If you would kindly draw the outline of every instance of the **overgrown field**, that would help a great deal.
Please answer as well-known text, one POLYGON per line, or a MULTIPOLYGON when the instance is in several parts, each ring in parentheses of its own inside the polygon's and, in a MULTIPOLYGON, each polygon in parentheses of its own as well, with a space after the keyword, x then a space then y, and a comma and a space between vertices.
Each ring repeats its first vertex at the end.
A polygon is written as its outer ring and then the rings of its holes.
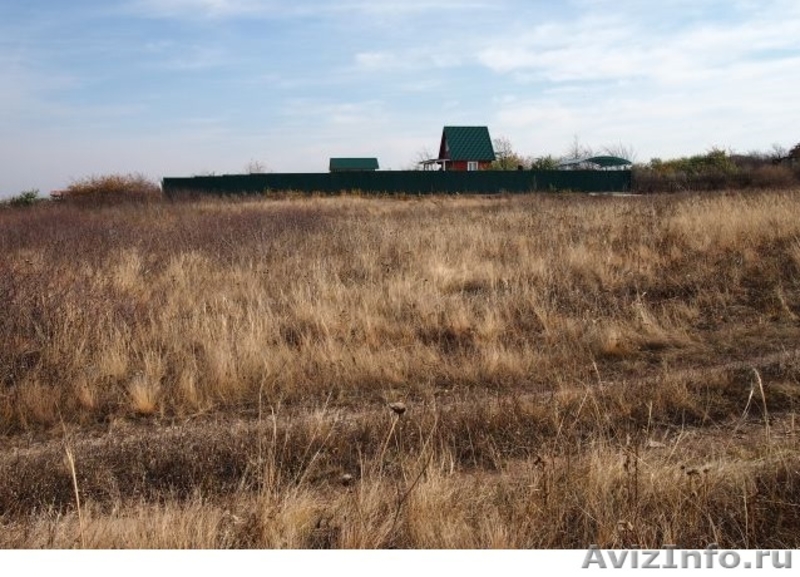
POLYGON ((237 547, 566 548, 644 546, 797 548, 800 544, 800 423, 800 190, 620 198, 556 195, 498 197, 205 199, 100 205, 60 202, 0 211, 0 547, 237 547))

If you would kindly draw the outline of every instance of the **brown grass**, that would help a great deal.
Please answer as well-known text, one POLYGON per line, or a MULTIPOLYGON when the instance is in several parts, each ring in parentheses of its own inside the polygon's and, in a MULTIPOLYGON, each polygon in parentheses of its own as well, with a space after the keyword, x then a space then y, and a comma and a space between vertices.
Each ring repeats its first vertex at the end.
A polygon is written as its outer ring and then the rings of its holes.
POLYGON ((800 200, 795 191, 740 194, 607 199, 565 195, 486 198, 351 198, 204 199, 186 202, 85 206, 57 203, 0 212, 0 427, 0 547, 207 547, 510 547, 663 546, 797 547, 800 524, 796 410, 800 399, 797 314, 800 309, 800 200), (69 430, 69 462, 64 461, 63 426, 69 430), (403 401, 408 411, 398 416, 387 405, 403 401))

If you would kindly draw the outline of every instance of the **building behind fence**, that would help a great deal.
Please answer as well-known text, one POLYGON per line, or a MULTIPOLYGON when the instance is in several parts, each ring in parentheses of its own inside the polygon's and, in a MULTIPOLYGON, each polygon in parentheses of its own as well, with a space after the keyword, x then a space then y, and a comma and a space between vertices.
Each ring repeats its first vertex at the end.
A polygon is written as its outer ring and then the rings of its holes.
POLYGON ((167 196, 182 192, 221 194, 256 194, 289 191, 308 193, 336 193, 354 191, 379 194, 433 194, 438 193, 455 194, 459 193, 472 194, 523 193, 543 191, 606 192, 627 192, 631 190, 631 170, 604 171, 600 170, 510 171, 489 171, 469 172, 431 171, 398 171, 307 173, 285 173, 163 178, 163 190, 167 196))

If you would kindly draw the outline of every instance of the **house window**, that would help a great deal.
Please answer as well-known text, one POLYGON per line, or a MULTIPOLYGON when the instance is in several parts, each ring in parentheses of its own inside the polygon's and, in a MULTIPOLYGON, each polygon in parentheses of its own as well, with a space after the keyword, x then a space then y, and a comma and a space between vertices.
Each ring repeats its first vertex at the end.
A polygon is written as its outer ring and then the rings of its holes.
POLYGON ((477 171, 479 168, 479 163, 476 161, 468 161, 467 164, 467 170, 470 171, 477 171))

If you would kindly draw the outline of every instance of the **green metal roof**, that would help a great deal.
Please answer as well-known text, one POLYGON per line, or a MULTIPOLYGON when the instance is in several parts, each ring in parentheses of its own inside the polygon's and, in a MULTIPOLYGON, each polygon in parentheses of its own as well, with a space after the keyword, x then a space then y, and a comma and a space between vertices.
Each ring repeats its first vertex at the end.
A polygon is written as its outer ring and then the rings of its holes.
POLYGON ((631 165, 632 163, 630 160, 619 157, 611 156, 594 156, 596 157, 589 158, 588 161, 594 164, 598 165, 602 167, 614 167, 631 165))
POLYGON ((604 168, 619 167, 631 165, 631 161, 623 158, 612 156, 596 156, 588 158, 568 160, 561 163, 559 166, 571 166, 585 164, 592 164, 604 168))
POLYGON ((330 171, 372 171, 377 170, 379 166, 377 158, 330 158, 330 162, 329 167, 330 171))
POLYGON ((484 126, 445 126, 443 130, 439 158, 447 158, 454 161, 483 161, 490 162, 496 160, 488 128, 484 126))

